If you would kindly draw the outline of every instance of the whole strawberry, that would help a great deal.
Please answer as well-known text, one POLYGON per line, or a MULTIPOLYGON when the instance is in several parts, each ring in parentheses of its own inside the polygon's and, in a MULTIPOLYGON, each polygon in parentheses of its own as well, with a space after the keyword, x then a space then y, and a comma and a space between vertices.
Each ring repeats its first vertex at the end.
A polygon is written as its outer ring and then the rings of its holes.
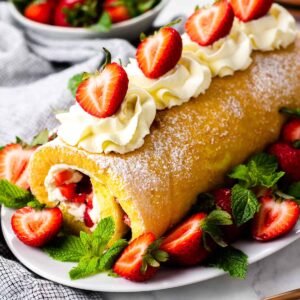
POLYGON ((122 3, 120 4, 119 2, 121 1, 117 0, 105 0, 104 5, 104 11, 106 11, 109 15, 112 22, 112 23, 116 23, 121 22, 127 20, 131 18, 129 11, 126 5, 122 3))
POLYGON ((300 181, 300 149, 296 149, 290 144, 286 142, 278 142, 274 144, 269 148, 269 153, 274 155, 277 157, 279 164, 280 168, 286 173, 286 178, 290 181, 300 181))
POLYGON ((137 61, 140 68, 146 77, 154 79, 162 76, 175 67, 177 63, 181 57, 182 51, 183 46, 181 37, 179 33, 174 28, 168 27, 163 27, 157 32, 153 35, 146 38, 139 44, 136 54, 137 61))
POLYGON ((296 143, 294 142, 300 141, 300 119, 294 119, 285 124, 282 131, 282 133, 284 141, 291 143, 296 143))
POLYGON ((42 0, 44 1, 39 1, 30 3, 25 9, 24 12, 24 16, 29 19, 36 22, 46 24, 50 24, 52 21, 54 9, 54 3, 48 0, 42 0))

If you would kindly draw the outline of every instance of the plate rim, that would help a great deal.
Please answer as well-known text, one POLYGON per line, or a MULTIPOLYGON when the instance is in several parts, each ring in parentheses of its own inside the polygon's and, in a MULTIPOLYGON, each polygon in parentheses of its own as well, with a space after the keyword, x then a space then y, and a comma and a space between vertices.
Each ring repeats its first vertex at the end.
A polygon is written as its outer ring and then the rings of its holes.
MULTIPOLYGON (((9 229, 6 225, 7 221, 5 217, 6 212, 10 213, 14 210, 1 206, 1 225, 3 236, 10 250, 19 261, 32 272, 40 276, 45 279, 52 281, 59 284, 73 288, 96 292, 116 292, 116 288, 103 288, 103 285, 100 289, 96 287, 87 289, 87 287, 78 281, 64 280, 57 279, 48 273, 26 261, 12 245, 9 239, 9 229)), ((132 283, 131 281, 129 286, 118 285, 118 292, 126 293, 139 292, 146 292, 163 290, 180 287, 191 285, 222 276, 228 273, 216 268, 205 268, 211 270, 210 274, 204 279, 200 279, 195 276, 192 280, 183 280, 179 282, 175 281, 171 283, 163 284, 158 284, 154 287, 148 283, 132 283)), ((249 265, 259 261, 285 248, 299 239, 300 239, 300 220, 299 222, 296 231, 288 235, 290 239, 275 248, 270 248, 258 254, 254 257, 249 258, 249 265)), ((58 263, 66 264, 63 261, 58 263)), ((48 260, 53 260, 50 256, 48 260)))

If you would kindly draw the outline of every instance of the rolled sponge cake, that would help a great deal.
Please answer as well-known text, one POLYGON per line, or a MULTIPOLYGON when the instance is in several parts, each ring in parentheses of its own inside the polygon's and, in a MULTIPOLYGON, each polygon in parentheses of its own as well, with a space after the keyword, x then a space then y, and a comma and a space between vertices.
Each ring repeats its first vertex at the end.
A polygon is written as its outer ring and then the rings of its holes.
MULTIPOLYGON (((101 218, 110 215, 114 218, 117 230, 114 238, 118 238, 125 233, 126 227, 123 222, 123 211, 130 219, 133 238, 150 231, 159 236, 183 218, 190 209, 199 193, 208 191, 223 183, 227 172, 234 166, 242 162, 254 153, 260 151, 278 138, 285 117, 278 112, 282 106, 293 107, 300 107, 300 38, 295 43, 285 50, 264 53, 254 52, 252 65, 246 70, 224 78, 215 78, 206 93, 180 106, 158 112, 151 129, 151 134, 146 137, 144 145, 135 151, 125 154, 92 154, 67 145, 58 139, 41 147, 35 152, 30 165, 30 182, 32 191, 39 201, 48 204, 48 196, 44 184, 45 179, 51 166, 63 163, 85 170, 91 178, 101 209, 101 218)), ((74 226, 71 220, 69 226, 74 226)))

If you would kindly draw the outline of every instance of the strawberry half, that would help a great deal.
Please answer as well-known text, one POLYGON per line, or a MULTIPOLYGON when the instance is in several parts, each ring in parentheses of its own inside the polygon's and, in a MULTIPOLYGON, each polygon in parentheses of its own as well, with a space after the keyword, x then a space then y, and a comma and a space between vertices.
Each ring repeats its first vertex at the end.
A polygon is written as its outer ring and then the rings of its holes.
POLYGON ((252 20, 257 19, 267 14, 273 2, 273 0, 231 0, 231 3, 235 16, 239 19, 244 22, 247 22, 252 20))
POLYGON ((194 14, 189 17, 185 25, 185 29, 191 40, 197 43, 201 46, 207 46, 212 44, 216 41, 228 35, 231 30, 234 20, 234 16, 232 8, 230 4, 227 0, 216 1, 212 6, 205 8, 197 9, 194 14))
POLYGON ((203 232, 201 228, 201 222, 206 218, 206 214, 203 213, 199 213, 192 216, 173 230, 164 240, 161 245, 160 249, 166 252, 170 255, 170 263, 172 264, 184 266, 193 265, 197 264, 203 260, 208 256, 208 251, 204 248, 202 240, 203 236, 203 232))
POLYGON ((282 135, 283 133, 283 138, 286 142, 293 143, 300 140, 300 119, 296 119, 292 120, 284 125, 282 135))
POLYGON ((28 165, 30 158, 33 153, 35 149, 23 149, 20 144, 11 144, 4 147, 0 152, 0 179, 5 179, 17 185, 22 188, 27 189, 29 188, 28 177, 28 165))
POLYGON ((99 118, 105 118, 114 114, 119 108, 127 93, 129 80, 124 68, 116 63, 110 63, 110 55, 109 55, 105 64, 100 71, 93 75, 91 75, 79 85, 76 94, 76 100, 81 107, 88 113, 99 118))
POLYGON ((166 261, 167 257, 166 253, 158 249, 160 244, 160 240, 156 240, 155 234, 151 233, 145 233, 131 242, 128 246, 123 252, 120 257, 116 262, 113 268, 113 271, 122 277, 132 281, 141 282, 148 280, 153 277, 156 273, 160 265, 159 262, 166 261))
POLYGON ((165 74, 169 71, 174 68, 181 57, 183 45, 182 44, 182 40, 180 34, 174 28, 168 27, 162 27, 158 32, 153 35, 146 38, 139 44, 136 54, 137 61, 140 68, 143 72, 146 77, 154 79, 160 77, 165 74))
POLYGON ((291 181, 300 181, 300 149, 297 149, 292 146, 288 143, 284 142, 277 142, 270 147, 269 152, 271 154, 276 156, 278 160, 280 168, 286 173, 286 178, 291 181))
POLYGON ((44 245, 48 242, 55 236, 56 236, 60 229, 63 221, 63 217, 61 212, 59 208, 46 208, 42 210, 38 211, 30 207, 24 207, 16 211, 12 217, 11 222, 12 228, 18 238, 25 244, 34 247, 40 247, 44 245))
POLYGON ((287 233, 293 229, 299 218, 300 211, 299 207, 297 203, 291 200, 276 200, 274 196, 266 196, 259 199, 261 206, 259 212, 255 216, 252 225, 252 235, 254 239, 261 241, 266 241, 274 239, 287 233))

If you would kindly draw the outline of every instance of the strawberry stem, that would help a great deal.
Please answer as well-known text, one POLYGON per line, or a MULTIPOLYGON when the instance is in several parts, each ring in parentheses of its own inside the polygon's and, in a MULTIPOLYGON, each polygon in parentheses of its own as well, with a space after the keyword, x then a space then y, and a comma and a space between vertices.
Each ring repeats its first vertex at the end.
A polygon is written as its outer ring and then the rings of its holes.
POLYGON ((101 68, 102 71, 107 65, 111 63, 111 54, 107 49, 103 47, 103 50, 105 54, 105 61, 101 68))

